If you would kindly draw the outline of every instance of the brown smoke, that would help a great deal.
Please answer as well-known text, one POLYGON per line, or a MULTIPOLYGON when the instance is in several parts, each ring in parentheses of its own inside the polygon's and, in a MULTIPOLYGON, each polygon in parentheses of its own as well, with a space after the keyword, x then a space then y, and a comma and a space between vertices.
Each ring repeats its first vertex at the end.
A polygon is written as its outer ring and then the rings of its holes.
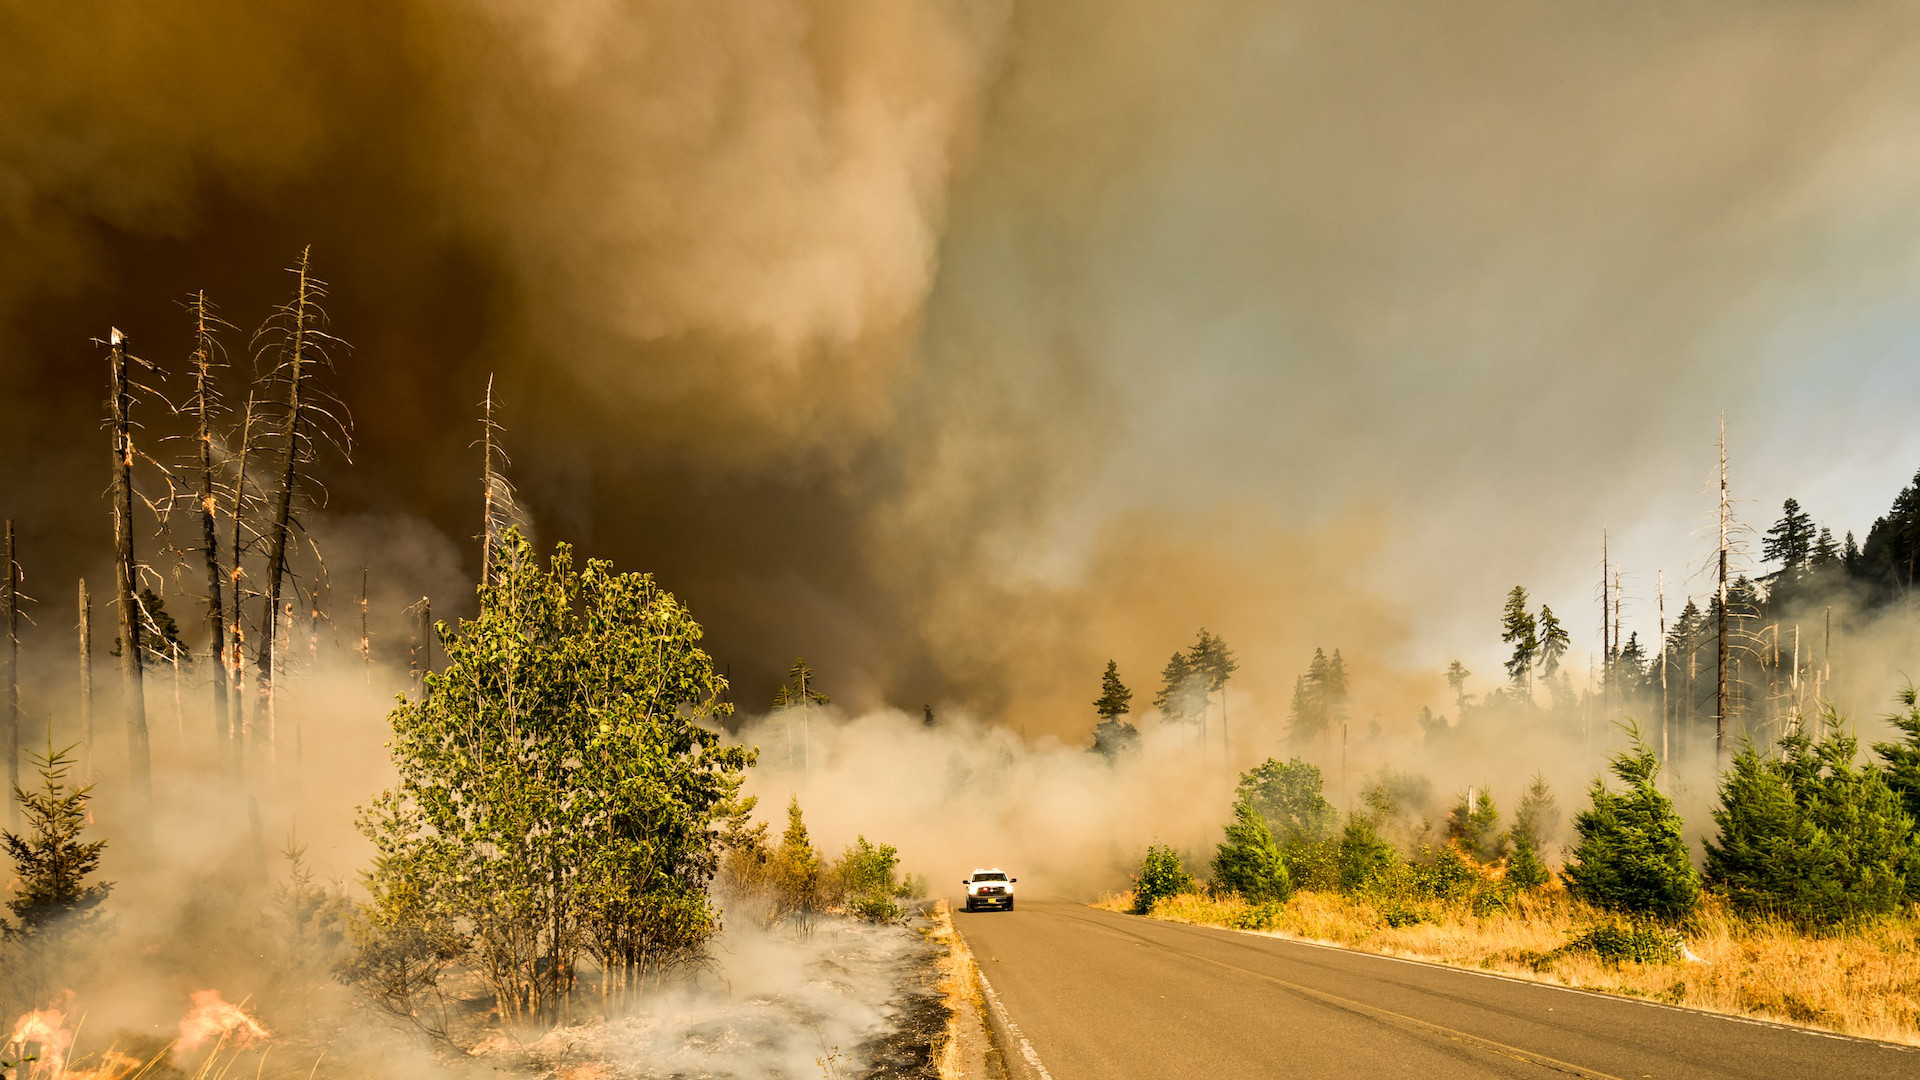
POLYGON ((1272 707, 1315 644, 1379 671, 1432 665, 1420 634, 1484 631, 1505 587, 1529 579, 1563 612, 1586 604, 1586 556, 1604 520, 1689 506, 1716 410, 1750 407, 1763 426, 1797 359, 1781 345, 1870 322, 1915 279, 1913 188, 1914 13, 1890 4, 1819 10, 1713 3, 1410 10, 1404 5, 809 3, 190 5, 5 4, 0 42, 0 460, 34 580, 57 583, 87 569, 103 539, 96 336, 119 324, 157 361, 185 353, 176 296, 202 286, 247 325, 283 290, 276 270, 306 241, 334 288, 334 326, 355 345, 339 381, 359 420, 359 463, 331 475, 335 510, 367 523, 426 520, 457 544, 478 530, 472 402, 496 371, 516 476, 542 533, 659 573, 708 624, 752 706, 791 656, 805 653, 849 705, 970 700, 1038 730, 1081 731, 1101 660, 1116 655, 1137 687, 1204 622, 1242 652, 1244 686, 1272 707))

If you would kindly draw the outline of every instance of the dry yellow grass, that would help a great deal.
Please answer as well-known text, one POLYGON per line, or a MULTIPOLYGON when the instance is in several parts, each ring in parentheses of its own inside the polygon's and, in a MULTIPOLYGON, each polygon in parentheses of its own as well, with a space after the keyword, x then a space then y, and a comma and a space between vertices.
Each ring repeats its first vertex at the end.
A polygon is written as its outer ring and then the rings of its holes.
MULTIPOLYGON (((1813 937, 1786 925, 1735 918, 1709 898, 1685 938, 1687 958, 1672 964, 1609 962, 1587 951, 1557 951, 1607 918, 1557 891, 1527 896, 1503 912, 1481 916, 1457 906, 1430 905, 1430 921, 1393 928, 1365 898, 1302 890, 1281 908, 1266 931, 1245 931, 1306 940, 1616 994, 1641 997, 1728 1014, 1754 1017, 1920 1046, 1920 908, 1844 933, 1813 937)), ((1252 911, 1240 898, 1187 894, 1157 903, 1152 917, 1192 924, 1231 927, 1252 911)), ((1131 908, 1130 893, 1104 897, 1096 906, 1123 912, 1131 908)))
POLYGON ((933 1047, 933 1061, 942 1080, 961 1080, 965 1073, 960 1057, 960 1026, 968 1014, 984 1014, 976 963, 966 943, 954 930, 950 908, 946 900, 936 901, 930 914, 934 927, 926 932, 928 939, 945 946, 946 951, 939 964, 940 976, 937 986, 948 1009, 947 1024, 933 1047))

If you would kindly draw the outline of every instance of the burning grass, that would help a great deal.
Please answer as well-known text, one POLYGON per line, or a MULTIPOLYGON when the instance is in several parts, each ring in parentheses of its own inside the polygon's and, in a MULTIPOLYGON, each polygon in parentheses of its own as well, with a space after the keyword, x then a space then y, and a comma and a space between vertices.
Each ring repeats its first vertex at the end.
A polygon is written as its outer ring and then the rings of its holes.
MULTIPOLYGON (((1468 904, 1431 902, 1414 911, 1363 896, 1301 890, 1284 904, 1251 905, 1238 897, 1189 892, 1157 902, 1151 918, 1234 929, 1518 976, 1534 980, 1920 1046, 1920 907, 1844 931, 1814 936, 1782 923, 1738 918, 1710 898, 1667 949, 1660 932, 1634 927, 1554 890, 1522 895, 1501 910, 1478 914, 1468 904)), ((1121 912, 1131 910, 1131 893, 1105 897, 1095 906, 1121 912)))

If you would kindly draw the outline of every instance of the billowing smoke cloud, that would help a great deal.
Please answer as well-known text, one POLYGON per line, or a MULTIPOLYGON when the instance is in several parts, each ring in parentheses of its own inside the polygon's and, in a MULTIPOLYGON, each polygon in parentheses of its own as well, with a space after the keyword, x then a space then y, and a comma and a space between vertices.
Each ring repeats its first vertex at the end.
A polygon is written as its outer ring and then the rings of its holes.
MULTIPOLYGON (((659 573, 708 624, 750 707, 794 654, 806 654, 850 706, 966 700, 1031 731, 1081 731, 1099 663, 1113 655, 1137 687, 1203 622, 1240 648, 1247 690, 1275 703, 1314 645, 1342 646, 1401 724, 1437 681, 1413 674, 1488 632, 1504 588, 1524 580, 1584 631, 1589 555, 1611 522, 1645 593, 1656 566, 1682 577, 1715 414, 1724 405, 1760 476, 1841 483, 1830 502, 1838 527, 1861 527, 1920 455, 1912 437, 1879 442, 1869 469, 1813 433, 1839 415, 1856 431, 1893 418, 1850 403, 1912 327, 1896 301, 1916 283, 1913 112, 1913 13, 1875 4, 1836 14, 1707 2, 1602 12, 1494 2, 1444 14, 1384 5, 1105 4, 400 4, 6 7, 0 45, 0 303, 7 513, 20 519, 34 581, 70 580, 103 544, 96 337, 118 324, 155 360, 185 352, 175 297, 201 285, 249 325, 284 289, 276 269, 307 241, 334 288, 335 327, 356 345, 339 379, 360 423, 358 464, 330 472, 334 509, 367 521, 426 520, 457 545, 477 530, 471 405, 495 371, 517 479, 542 532, 659 573)), ((412 569, 374 565, 375 585, 409 597, 443 585, 390 580, 412 569)))

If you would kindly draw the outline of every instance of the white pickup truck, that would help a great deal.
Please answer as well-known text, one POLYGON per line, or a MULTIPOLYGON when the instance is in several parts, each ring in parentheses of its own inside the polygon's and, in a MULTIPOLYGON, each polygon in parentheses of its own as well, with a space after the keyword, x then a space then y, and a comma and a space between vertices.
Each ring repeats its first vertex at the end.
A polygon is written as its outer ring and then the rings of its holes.
POLYGON ((1018 878, 1011 878, 1000 868, 977 868, 963 884, 966 888, 965 909, 970 912, 985 908, 1000 907, 1010 911, 1014 908, 1014 884, 1018 878))

